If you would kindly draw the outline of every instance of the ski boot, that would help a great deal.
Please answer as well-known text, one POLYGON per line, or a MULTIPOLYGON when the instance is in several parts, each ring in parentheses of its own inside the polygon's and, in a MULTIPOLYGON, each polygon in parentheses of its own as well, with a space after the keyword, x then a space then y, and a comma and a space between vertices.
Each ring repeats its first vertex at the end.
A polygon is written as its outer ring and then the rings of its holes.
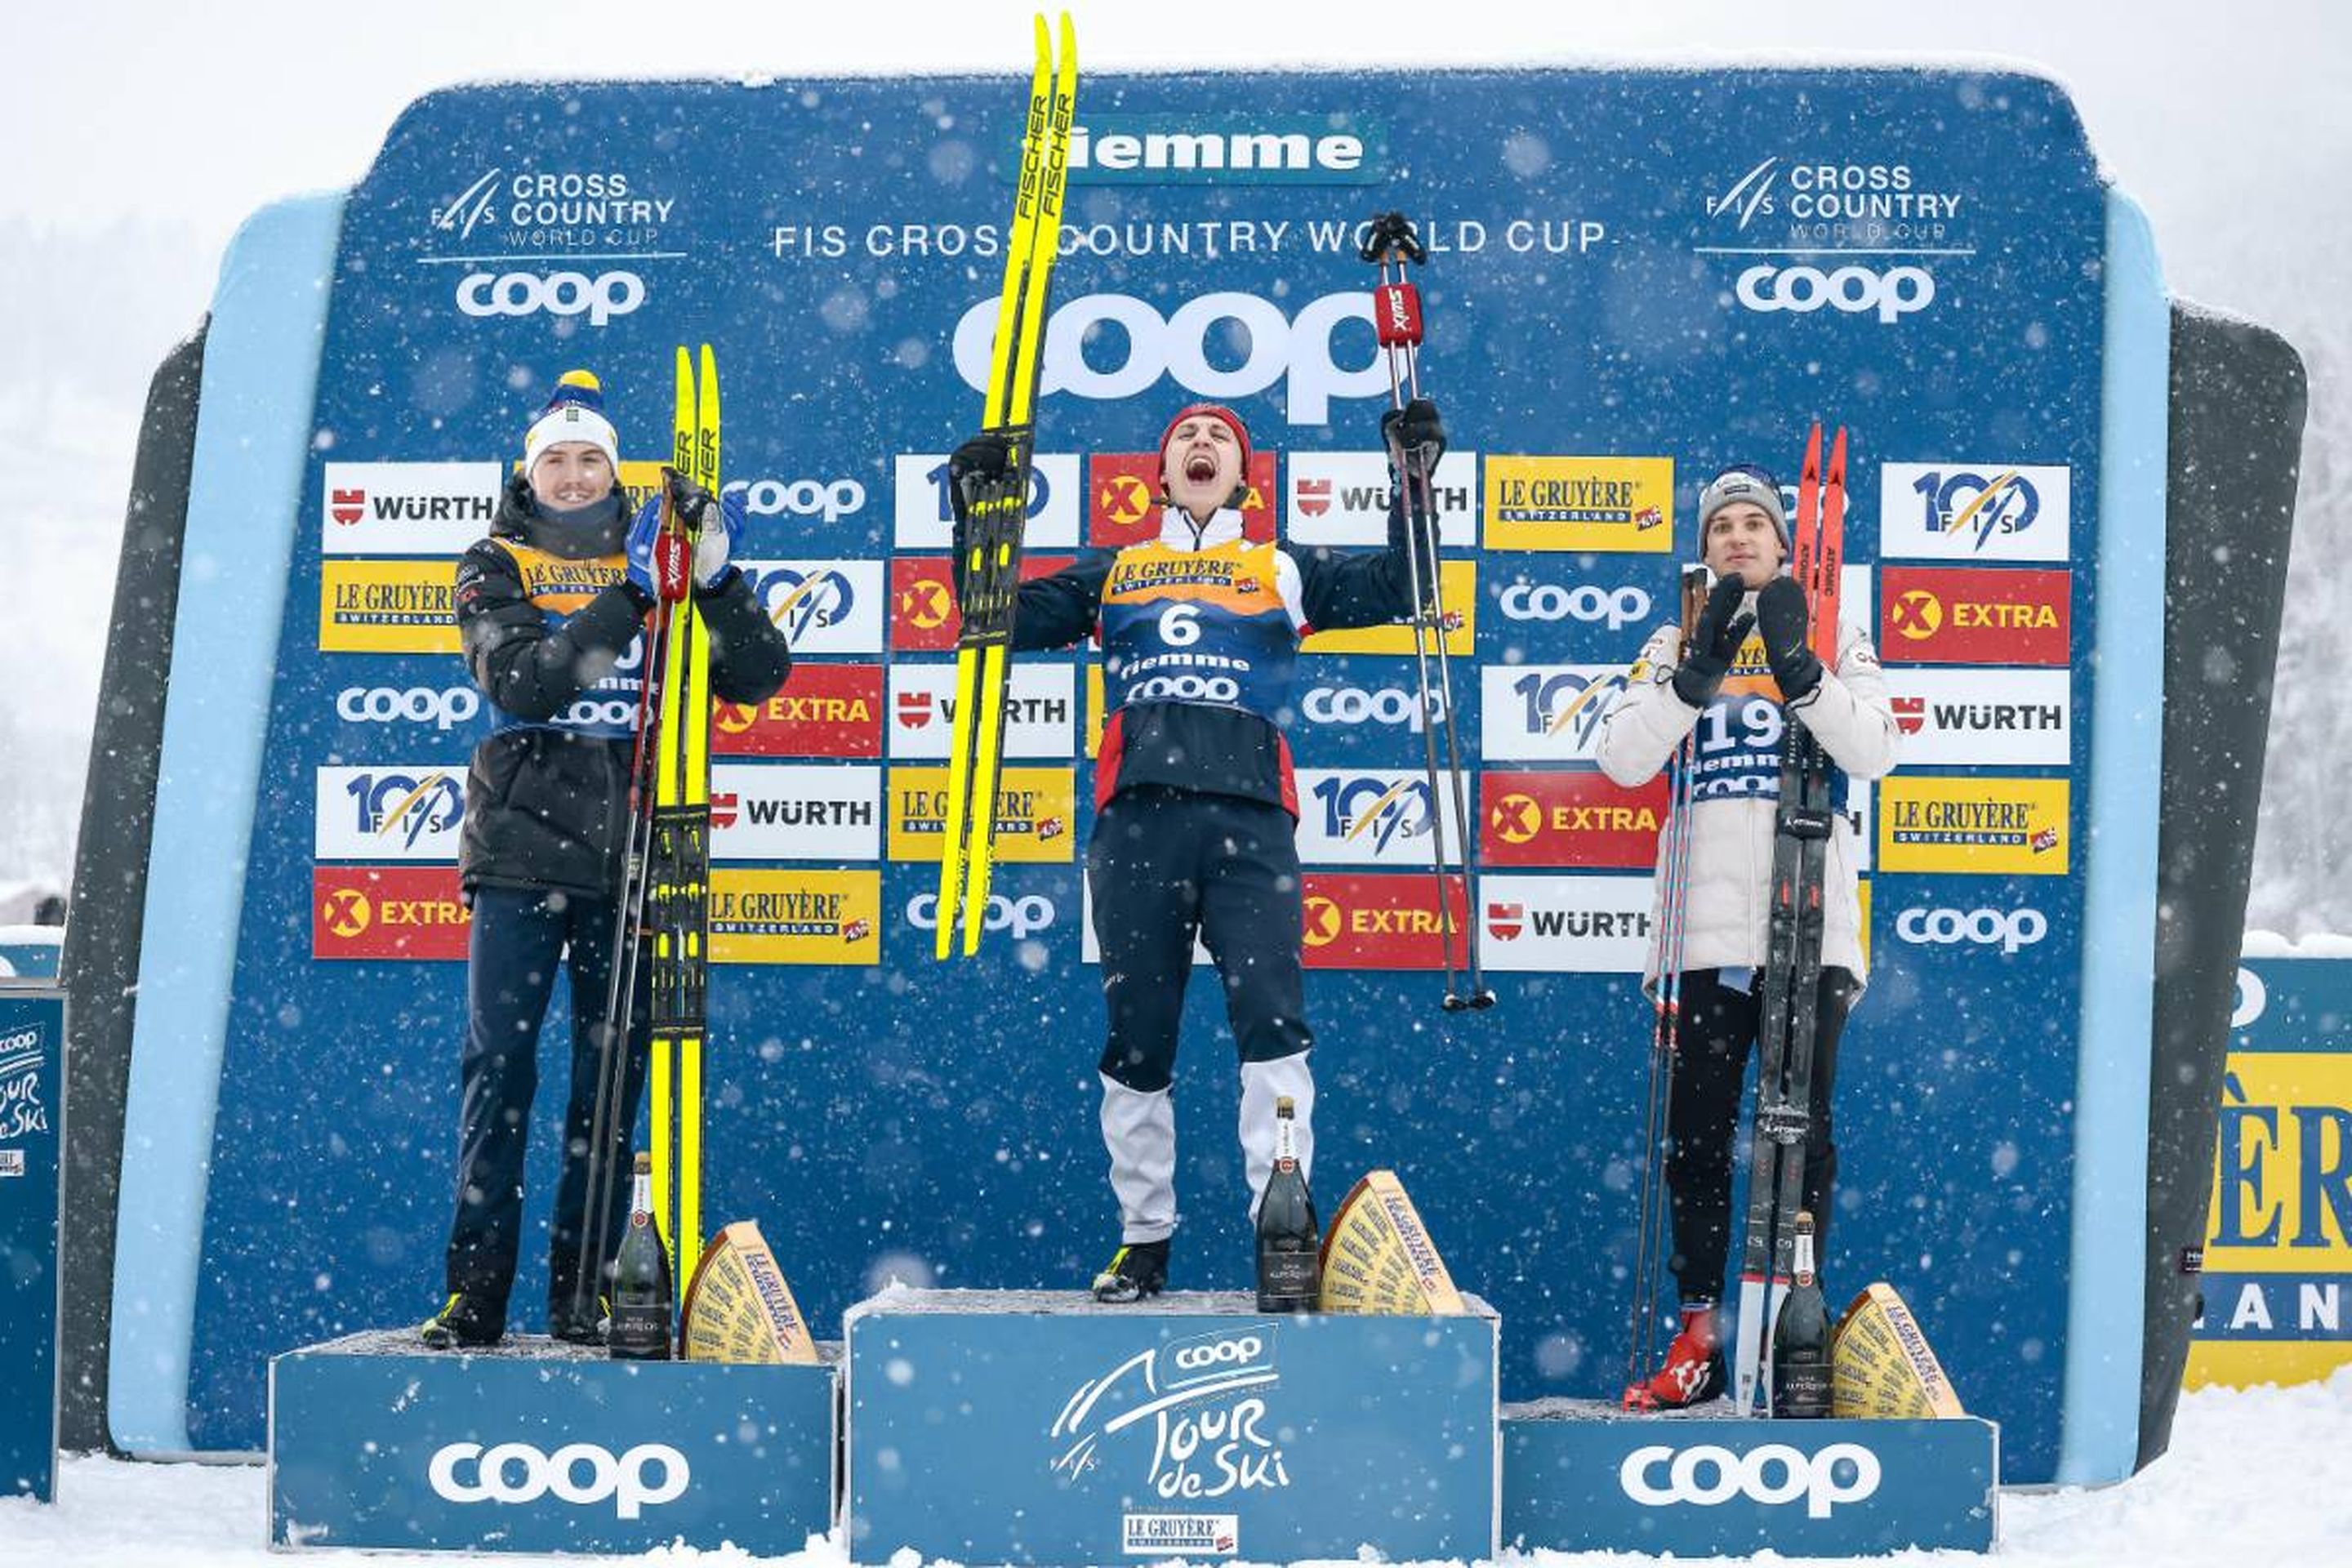
POLYGON ((453 1292, 440 1310, 419 1326, 418 1336, 424 1346, 436 1351, 482 1348, 497 1344, 504 1335, 504 1311, 461 1292, 453 1292))
POLYGON ((1160 1293, 1165 1289, 1170 1242, 1164 1238, 1159 1241, 1122 1244, 1108 1266, 1092 1281, 1092 1293, 1097 1301, 1116 1304, 1132 1303, 1160 1293))
POLYGON ((578 1316, 568 1296, 561 1305, 551 1308, 549 1320, 551 1335, 556 1340, 577 1345, 600 1346, 605 1344, 609 1321, 609 1302, 600 1296, 586 1317, 578 1316))
POLYGON ((1630 1409, 1682 1408, 1720 1397, 1727 1390, 1726 1368, 1722 1353, 1721 1320, 1716 1303, 1709 1301, 1685 1302, 1681 1309, 1682 1328, 1668 1348, 1664 1365, 1651 1379, 1626 1391, 1625 1405, 1630 1409))

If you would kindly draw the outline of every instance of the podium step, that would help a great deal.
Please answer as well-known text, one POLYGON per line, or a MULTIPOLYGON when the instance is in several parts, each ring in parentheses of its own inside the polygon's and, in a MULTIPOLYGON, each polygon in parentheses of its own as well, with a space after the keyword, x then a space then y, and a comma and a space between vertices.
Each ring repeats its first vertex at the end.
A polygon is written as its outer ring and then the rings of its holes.
POLYGON ((407 1330, 361 1333, 272 1358, 269 1373, 270 1538, 276 1546, 522 1552, 641 1552, 675 1541, 709 1549, 730 1542, 758 1556, 793 1553, 832 1525, 837 1345, 820 1366, 614 1362, 600 1351, 525 1335, 473 1353, 427 1352, 407 1330))
POLYGON ((1496 1313, 1473 1297, 1463 1316, 1261 1315, 1244 1293, 1172 1293, 1142 1306, 1102 1307, 1078 1292, 892 1291, 857 1304, 845 1315, 845 1536, 855 1563, 887 1563, 898 1551, 973 1563, 1078 1565, 1176 1557, 1275 1562, 1358 1557, 1364 1548, 1389 1561, 1494 1557, 1498 1481, 1496 1313))

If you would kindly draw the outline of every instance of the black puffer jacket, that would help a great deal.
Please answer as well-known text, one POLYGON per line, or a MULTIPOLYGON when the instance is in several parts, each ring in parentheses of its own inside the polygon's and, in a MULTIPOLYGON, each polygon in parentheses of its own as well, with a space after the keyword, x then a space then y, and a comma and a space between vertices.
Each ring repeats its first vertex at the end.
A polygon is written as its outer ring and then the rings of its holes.
MULTIPOLYGON (((612 673, 637 636, 653 599, 620 574, 629 517, 617 497, 610 515, 568 524, 542 516, 522 475, 510 479, 490 532, 460 558, 454 606, 470 673, 501 719, 501 729, 477 746, 469 771, 460 857, 461 880, 467 893, 483 885, 558 889, 609 898, 618 889, 633 741, 578 732, 560 721, 575 702, 612 673), (534 601, 525 583, 530 556, 599 565, 609 579, 567 616, 534 601)), ((764 614, 743 574, 730 569, 713 590, 696 590, 696 602, 709 633, 711 693, 740 704, 762 702, 782 686, 792 663, 784 633, 764 614)))

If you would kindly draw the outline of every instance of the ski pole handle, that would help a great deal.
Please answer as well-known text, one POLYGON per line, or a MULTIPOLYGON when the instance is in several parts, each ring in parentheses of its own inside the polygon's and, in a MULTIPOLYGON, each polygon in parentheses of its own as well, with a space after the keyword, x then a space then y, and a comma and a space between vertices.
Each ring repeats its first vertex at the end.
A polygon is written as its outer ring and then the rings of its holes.
POLYGON ((1427 261, 1427 250, 1419 239, 1411 221, 1403 213, 1392 211, 1377 216, 1370 222, 1366 237, 1360 249, 1360 258, 1368 263, 1383 264, 1391 259, 1422 263, 1427 261))

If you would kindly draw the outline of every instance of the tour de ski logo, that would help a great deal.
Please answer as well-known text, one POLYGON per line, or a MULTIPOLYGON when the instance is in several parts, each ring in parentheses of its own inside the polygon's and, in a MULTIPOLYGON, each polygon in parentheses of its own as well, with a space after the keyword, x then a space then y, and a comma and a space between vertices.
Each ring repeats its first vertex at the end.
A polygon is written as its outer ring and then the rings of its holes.
POLYGON ((48 1123, 39 1095, 39 1077, 44 1052, 41 1030, 36 1028, 20 1030, 0 1039, 0 1138, 16 1138, 47 1131, 48 1123))
POLYGON ((1289 1487, 1291 1480, 1268 1405, 1279 1384, 1275 1322, 1258 1321, 1144 1349, 1072 1391, 1052 1425, 1052 1470, 1075 1480, 1100 1469, 1124 1492, 1140 1471, 1140 1497, 1165 1502, 1198 1501, 1289 1487))

